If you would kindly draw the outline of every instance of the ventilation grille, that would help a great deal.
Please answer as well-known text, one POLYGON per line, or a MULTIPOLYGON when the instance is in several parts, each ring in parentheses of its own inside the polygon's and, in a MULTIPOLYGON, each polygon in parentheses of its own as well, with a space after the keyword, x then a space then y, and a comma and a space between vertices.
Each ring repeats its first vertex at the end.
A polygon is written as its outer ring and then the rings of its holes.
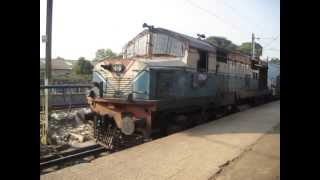
POLYGON ((111 77, 107 79, 107 83, 106 96, 111 97, 117 97, 126 96, 130 93, 132 93, 132 78, 117 78, 111 77))

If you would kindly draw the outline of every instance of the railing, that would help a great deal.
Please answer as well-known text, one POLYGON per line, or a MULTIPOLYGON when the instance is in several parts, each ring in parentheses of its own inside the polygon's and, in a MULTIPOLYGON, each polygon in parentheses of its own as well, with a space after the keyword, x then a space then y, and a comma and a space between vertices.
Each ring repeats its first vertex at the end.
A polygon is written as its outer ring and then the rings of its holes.
POLYGON ((87 93, 88 88, 92 88, 92 85, 88 84, 62 84, 58 85, 40 86, 40 108, 44 106, 44 97, 45 99, 44 90, 47 88, 49 92, 49 105, 54 108, 56 107, 77 106, 85 105, 86 101, 85 97, 87 93))
POLYGON ((55 88, 89 88, 93 86, 90 84, 56 84, 54 85, 40 85, 40 89, 44 89, 48 88, 46 89, 55 88))

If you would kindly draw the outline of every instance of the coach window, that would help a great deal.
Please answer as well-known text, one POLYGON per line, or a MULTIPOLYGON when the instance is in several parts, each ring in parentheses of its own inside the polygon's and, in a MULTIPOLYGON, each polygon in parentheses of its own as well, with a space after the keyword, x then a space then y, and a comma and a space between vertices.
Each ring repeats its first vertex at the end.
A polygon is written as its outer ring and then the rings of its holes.
POLYGON ((208 70, 208 52, 204 51, 200 51, 199 49, 198 53, 199 51, 200 59, 198 60, 197 67, 197 71, 200 72, 207 72, 208 70))

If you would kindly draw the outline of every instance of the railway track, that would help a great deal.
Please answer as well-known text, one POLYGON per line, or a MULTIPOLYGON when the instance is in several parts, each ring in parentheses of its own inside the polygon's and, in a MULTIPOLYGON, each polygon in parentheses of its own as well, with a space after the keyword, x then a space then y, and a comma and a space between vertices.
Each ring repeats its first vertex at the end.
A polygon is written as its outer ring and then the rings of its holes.
POLYGON ((69 106, 71 105, 53 105, 50 107, 54 110, 60 110, 72 108, 81 108, 88 107, 88 104, 77 104, 73 105, 69 106))
POLYGON ((55 166, 59 166, 75 160, 90 156, 96 156, 101 153, 106 151, 107 150, 103 147, 97 144, 96 144, 85 147, 81 148, 80 148, 70 151, 57 154, 53 155, 48 157, 40 158, 40 172, 45 169, 55 166))
MULTIPOLYGON (((51 109, 54 110, 60 110, 72 108, 83 108, 88 107, 88 104, 86 103, 84 104, 74 104, 70 106, 69 104, 57 105, 51 105, 51 109)), ((41 111, 43 107, 40 106, 40 111, 41 111)))

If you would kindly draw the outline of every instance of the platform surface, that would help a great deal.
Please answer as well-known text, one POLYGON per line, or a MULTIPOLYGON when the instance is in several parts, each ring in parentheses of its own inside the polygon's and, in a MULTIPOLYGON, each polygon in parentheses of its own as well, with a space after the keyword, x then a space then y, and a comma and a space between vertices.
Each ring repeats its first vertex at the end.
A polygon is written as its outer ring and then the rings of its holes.
POLYGON ((268 133, 262 136, 249 150, 244 153, 238 158, 228 164, 229 165, 224 166, 221 172, 216 174, 208 180, 280 180, 280 124, 268 133))
POLYGON ((116 153, 103 157, 97 159, 90 162, 69 167, 50 173, 41 176, 40 180, 103 180, 110 179, 114 180, 121 179, 144 179, 148 180, 153 179, 162 179, 205 180, 210 178, 220 171, 224 164, 235 159, 252 147, 261 137, 280 123, 280 101, 276 101, 227 116, 215 121, 210 122, 182 132, 178 133, 116 153))

